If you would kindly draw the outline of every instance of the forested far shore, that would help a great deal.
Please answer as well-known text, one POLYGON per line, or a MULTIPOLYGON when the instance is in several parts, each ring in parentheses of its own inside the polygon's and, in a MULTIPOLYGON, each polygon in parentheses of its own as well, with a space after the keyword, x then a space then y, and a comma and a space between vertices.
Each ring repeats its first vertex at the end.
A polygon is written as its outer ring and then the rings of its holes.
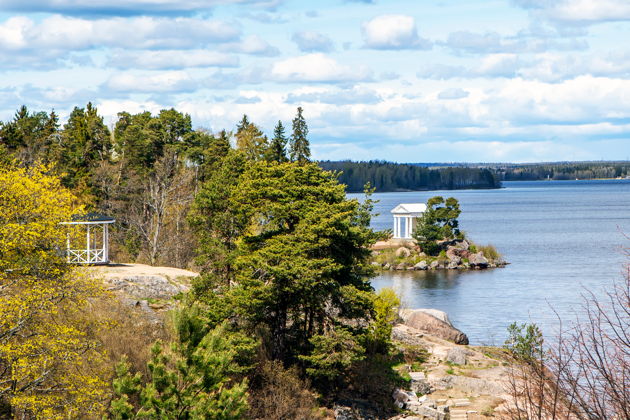
POLYGON ((626 178, 630 175, 630 162, 626 161, 609 161, 607 162, 570 162, 548 163, 498 166, 490 168, 500 180, 511 181, 544 180, 601 179, 626 178))
POLYGON ((347 186, 347 192, 361 192, 368 181, 378 192, 439 190, 472 189, 485 189, 500 188, 502 181, 567 180, 610 179, 626 178, 630 176, 630 161, 574 162, 559 162, 524 164, 496 163, 400 163, 381 161, 353 162, 354 161, 320 161, 319 164, 323 169, 340 172, 339 181, 347 186))
POLYGON ((380 161, 356 162, 350 161, 320 161, 319 164, 323 169, 340 172, 339 181, 347 186, 347 192, 362 192, 367 182, 378 192, 407 191, 468 189, 487 189, 500 188, 500 181, 494 173, 486 168, 455 167, 427 168, 412 164, 402 164, 380 161))

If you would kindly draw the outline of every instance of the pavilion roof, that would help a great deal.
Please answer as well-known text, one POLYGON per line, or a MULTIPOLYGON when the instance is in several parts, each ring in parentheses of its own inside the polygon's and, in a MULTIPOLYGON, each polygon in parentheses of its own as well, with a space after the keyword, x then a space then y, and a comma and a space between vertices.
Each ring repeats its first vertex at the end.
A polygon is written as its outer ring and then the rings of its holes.
POLYGON ((72 216, 72 222, 79 223, 114 223, 115 219, 112 217, 100 213, 92 212, 86 214, 76 215, 72 216))
POLYGON ((422 203, 402 203, 397 206, 393 209, 391 211, 392 214, 418 214, 426 212, 426 204, 422 203))

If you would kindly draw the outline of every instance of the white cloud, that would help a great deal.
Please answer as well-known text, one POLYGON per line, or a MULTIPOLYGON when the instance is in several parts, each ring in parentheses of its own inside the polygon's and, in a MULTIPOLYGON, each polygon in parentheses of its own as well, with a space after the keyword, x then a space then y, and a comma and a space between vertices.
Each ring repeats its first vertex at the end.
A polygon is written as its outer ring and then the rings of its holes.
POLYGON ((463 89, 459 88, 450 88, 440 92, 437 97, 439 98, 437 99, 452 100, 465 98, 469 96, 469 92, 463 89))
POLYGON ((375 49, 390 49, 394 50, 401 49, 426 49, 431 47, 430 42, 418 36, 416 24, 413 17, 404 15, 381 15, 363 24, 362 29, 364 40, 364 47, 375 49))
POLYGON ((564 0, 557 3, 547 11, 548 16, 554 19, 565 21, 582 22, 615 21, 630 20, 630 3, 626 0, 564 0))
POLYGON ((520 55, 514 54, 492 54, 483 58, 478 67, 474 70, 473 74, 488 77, 515 77, 520 69, 525 65, 524 60, 520 55))
POLYGON ((330 38, 317 32, 311 31, 302 31, 293 34, 292 39, 297 45, 300 50, 304 52, 327 52, 333 50, 333 44, 330 38))
POLYGON ((594 123, 605 123, 627 115, 627 111, 630 107, 630 80, 603 78, 588 76, 581 76, 574 79, 555 84, 517 79, 507 81, 502 89, 487 97, 484 102, 488 110, 486 117, 490 120, 507 122, 514 127, 552 125, 556 127, 546 130, 565 136, 567 126, 579 127, 594 123))
POLYGON ((220 47, 221 51, 242 53, 246 54, 262 56, 276 56, 280 54, 279 50, 257 35, 249 35, 239 42, 225 44, 220 47))
POLYGON ((102 47, 116 47, 136 49, 151 48, 192 48, 215 43, 234 41, 240 37, 240 29, 227 22, 194 18, 176 18, 172 19, 148 17, 140 17, 128 19, 118 18, 90 20, 55 15, 38 22, 26 17, 12 17, 0 25, 0 50, 29 51, 41 49, 68 50, 88 49, 102 47))
POLYGON ((379 93, 374 90, 360 87, 354 87, 350 89, 326 89, 303 92, 292 92, 287 95, 286 102, 292 104, 315 103, 320 103, 340 105, 353 104, 374 104, 380 102, 382 97, 379 93))
POLYGON ((181 71, 175 71, 162 73, 146 75, 140 75, 128 73, 115 74, 105 83, 105 87, 110 90, 118 92, 141 93, 189 92, 199 88, 199 82, 193 79, 188 73, 181 71))
POLYGON ((115 52, 109 60, 108 64, 114 67, 128 69, 132 68, 156 70, 177 69, 200 67, 236 67, 240 64, 238 57, 224 53, 204 50, 190 50, 186 51, 178 50, 151 50, 147 51, 133 52, 119 51, 115 52))
POLYGON ((371 78, 371 72, 363 66, 356 68, 341 64, 329 57, 321 53, 316 53, 290 58, 274 63, 271 71, 271 75, 275 80, 287 82, 346 82, 368 80, 371 78))

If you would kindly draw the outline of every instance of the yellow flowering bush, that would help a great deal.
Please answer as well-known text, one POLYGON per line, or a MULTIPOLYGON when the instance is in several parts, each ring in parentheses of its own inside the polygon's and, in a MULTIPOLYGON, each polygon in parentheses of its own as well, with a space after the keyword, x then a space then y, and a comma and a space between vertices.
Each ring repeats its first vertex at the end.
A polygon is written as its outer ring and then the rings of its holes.
POLYGON ((5 167, 0 169, 0 412, 10 412, 12 416, 30 419, 60 419, 93 417, 102 411, 102 403, 107 394, 106 374, 102 371, 104 356, 93 336, 94 329, 99 328, 86 314, 89 310, 89 300, 103 294, 101 288, 84 273, 66 264, 64 254, 67 235, 77 234, 61 223, 83 211, 72 194, 62 186, 57 178, 48 174, 48 167, 37 167, 29 169, 5 167))

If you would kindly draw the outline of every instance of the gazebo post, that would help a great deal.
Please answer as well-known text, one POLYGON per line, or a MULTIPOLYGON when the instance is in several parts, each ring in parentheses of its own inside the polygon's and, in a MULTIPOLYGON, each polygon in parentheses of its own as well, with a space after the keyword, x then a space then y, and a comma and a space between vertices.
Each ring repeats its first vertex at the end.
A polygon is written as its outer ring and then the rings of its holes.
POLYGON ((87 248, 86 246, 87 254, 87 263, 90 263, 90 226, 88 223, 87 228, 87 248))
POLYGON ((109 261, 108 254, 109 249, 108 244, 108 225, 104 223, 103 228, 103 249, 104 253, 103 258, 104 261, 109 261))
POLYGON ((86 228, 85 249, 71 249, 72 245, 69 231, 67 235, 66 253, 68 263, 85 264, 109 264, 109 231, 108 226, 116 221, 113 218, 95 213, 73 217, 73 220, 66 222, 62 222, 62 224, 69 225, 85 225, 86 228), (103 230, 101 234, 103 242, 99 248, 98 244, 98 229, 93 233, 91 229, 91 225, 100 225, 103 230), (94 247, 90 244, 94 240, 94 247))

